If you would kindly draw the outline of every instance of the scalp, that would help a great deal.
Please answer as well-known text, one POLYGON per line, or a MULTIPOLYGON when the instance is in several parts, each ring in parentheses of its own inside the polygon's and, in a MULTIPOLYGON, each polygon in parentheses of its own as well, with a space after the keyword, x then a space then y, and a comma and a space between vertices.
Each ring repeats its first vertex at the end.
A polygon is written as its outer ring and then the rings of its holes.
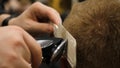
POLYGON ((77 41, 77 59, 78 61, 77 68, 118 68, 120 67, 120 63, 119 59, 120 55, 120 40, 119 42, 120 38, 120 1, 118 0, 88 0, 81 3, 76 4, 74 5, 70 14, 66 20, 65 19, 64 25, 69 32, 74 36, 77 41))

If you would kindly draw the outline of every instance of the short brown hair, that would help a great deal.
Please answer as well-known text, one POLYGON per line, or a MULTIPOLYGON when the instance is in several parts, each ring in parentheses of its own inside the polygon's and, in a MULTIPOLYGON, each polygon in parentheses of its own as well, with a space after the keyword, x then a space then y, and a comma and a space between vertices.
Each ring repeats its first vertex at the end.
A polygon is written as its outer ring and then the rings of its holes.
POLYGON ((69 32, 74 36, 77 41, 77 68, 120 68, 120 1, 118 0, 88 0, 81 3, 79 3, 73 6, 72 10, 70 14, 66 20, 65 19, 64 25, 69 32))

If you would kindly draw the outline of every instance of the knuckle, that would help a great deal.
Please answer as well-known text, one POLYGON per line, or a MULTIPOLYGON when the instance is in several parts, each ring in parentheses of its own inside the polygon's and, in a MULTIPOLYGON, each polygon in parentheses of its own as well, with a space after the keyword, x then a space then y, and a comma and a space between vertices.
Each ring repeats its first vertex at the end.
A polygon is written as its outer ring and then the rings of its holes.
POLYGON ((35 8, 41 5, 41 3, 40 2, 36 2, 31 6, 35 8))
POLYGON ((13 36, 12 39, 13 43, 14 41, 15 46, 22 44, 22 39, 21 38, 17 36, 13 36))
POLYGON ((19 27, 15 26, 11 26, 13 27, 9 27, 9 33, 12 33, 8 36, 10 36, 12 43, 13 41, 15 45, 21 44, 22 42, 22 40, 23 36, 22 38, 23 34, 23 29, 19 27))
POLYGON ((10 53, 6 56, 8 57, 8 62, 15 62, 19 60, 19 58, 16 53, 10 53))
POLYGON ((42 3, 38 2, 33 3, 36 5, 40 5, 42 3))
POLYGON ((7 27, 3 27, 3 31, 4 30, 10 33, 19 32, 17 33, 22 32, 23 32, 23 29, 21 27, 15 26, 5 26, 7 27))
POLYGON ((21 27, 15 26, 9 26, 10 29, 17 31, 22 31, 23 29, 21 27))
POLYGON ((10 32, 17 34, 15 35, 13 36, 15 37, 17 35, 21 35, 22 34, 24 30, 20 27, 17 26, 13 26, 9 28, 10 32))

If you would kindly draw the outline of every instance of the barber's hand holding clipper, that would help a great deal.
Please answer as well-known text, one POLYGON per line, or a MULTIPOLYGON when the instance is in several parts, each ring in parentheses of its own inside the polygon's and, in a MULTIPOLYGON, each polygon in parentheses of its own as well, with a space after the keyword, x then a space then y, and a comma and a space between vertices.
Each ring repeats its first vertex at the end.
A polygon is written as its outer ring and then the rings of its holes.
POLYGON ((20 15, 17 17, 13 18, 9 20, 8 25, 7 27, 0 27, 0 56, 0 68, 4 67, 7 68, 38 68, 41 62, 42 54, 41 49, 39 45, 28 33, 23 30, 25 30, 31 33, 35 33, 39 34, 44 33, 52 33, 53 31, 53 26, 48 22, 50 21, 54 23, 55 24, 59 24, 61 21, 61 19, 58 12, 57 12, 53 9, 42 4, 38 2, 36 2, 27 9, 20 15), (41 21, 44 19, 49 19, 49 21, 41 21), (15 26, 8 26, 10 25, 17 25, 15 26))

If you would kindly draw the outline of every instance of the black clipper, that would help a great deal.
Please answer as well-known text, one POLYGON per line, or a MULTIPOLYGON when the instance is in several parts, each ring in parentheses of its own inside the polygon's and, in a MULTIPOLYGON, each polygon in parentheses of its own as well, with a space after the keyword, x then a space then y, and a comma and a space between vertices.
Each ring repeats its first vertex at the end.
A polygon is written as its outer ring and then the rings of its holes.
POLYGON ((66 39, 58 38, 43 38, 36 41, 41 45, 42 49, 43 58, 43 62, 47 64, 54 62, 56 62, 60 59, 64 52, 67 45, 67 40, 66 39))

